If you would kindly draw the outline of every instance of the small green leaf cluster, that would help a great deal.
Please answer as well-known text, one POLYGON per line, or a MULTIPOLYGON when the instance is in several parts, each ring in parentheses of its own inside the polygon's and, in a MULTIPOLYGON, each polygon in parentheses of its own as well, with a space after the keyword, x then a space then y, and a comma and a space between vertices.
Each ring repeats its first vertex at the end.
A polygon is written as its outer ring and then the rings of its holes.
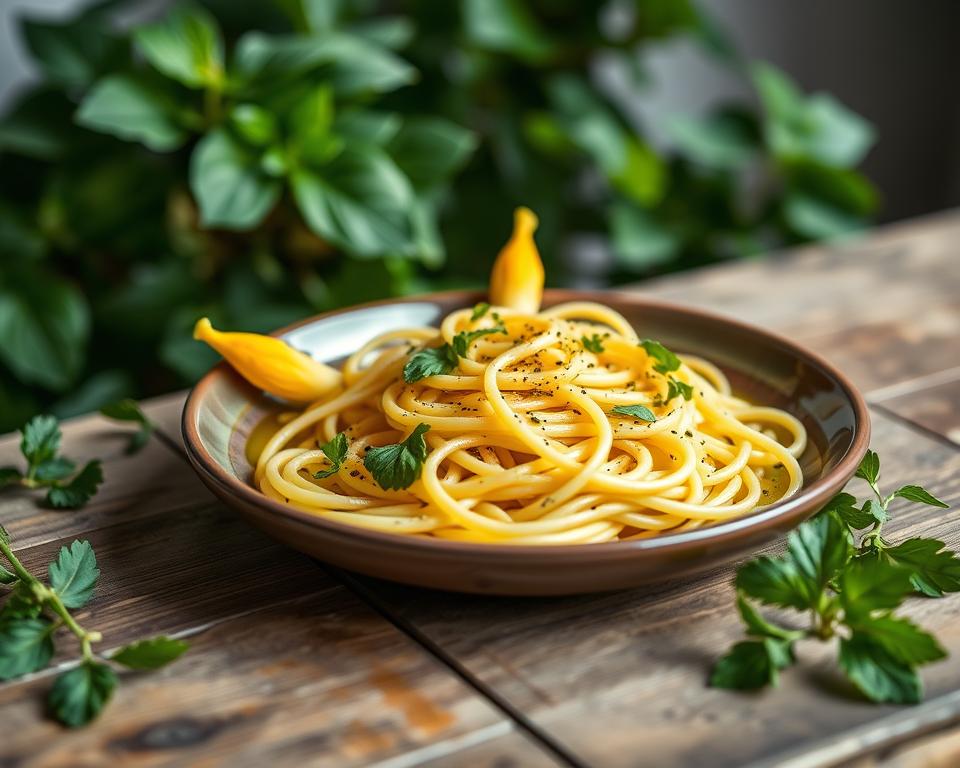
POLYGON ((874 497, 860 503, 849 493, 838 493, 815 519, 805 522, 788 538, 786 554, 778 557, 762 556, 739 567, 736 577, 737 605, 749 639, 738 643, 714 666, 710 684, 720 688, 753 689, 776 684, 781 671, 796 662, 796 644, 807 637, 823 641, 838 638, 838 663, 844 674, 868 699, 879 702, 916 703, 922 698, 922 686, 917 667, 944 658, 946 654, 934 636, 895 612, 909 595, 918 593, 934 598, 960 590, 960 558, 939 540, 912 537, 894 546, 881 534, 891 501, 898 498, 945 509, 947 505, 917 485, 906 485, 883 497, 878 488, 880 462, 876 452, 868 451, 856 474, 868 483, 874 497), (811 617, 809 626, 798 628, 784 626, 761 616, 754 602, 781 609, 789 609, 811 617))
POLYGON ((380 487, 386 490, 399 490, 407 488, 419 478, 428 451, 424 436, 430 429, 429 425, 421 423, 417 425, 409 436, 399 443, 369 449, 364 456, 364 465, 380 487))
POLYGON ((146 445, 153 433, 156 427, 145 415, 136 401, 128 398, 106 405, 99 410, 102 415, 115 420, 135 423, 139 429, 132 435, 126 449, 128 456, 136 453, 146 445))
POLYGON ((0 612, 0 680, 9 680, 44 669, 49 665, 54 654, 56 636, 62 629, 72 634, 81 645, 80 661, 58 675, 49 693, 47 704, 51 716, 68 727, 79 727, 96 718, 110 699, 117 685, 117 677, 110 663, 138 670, 157 669, 176 659, 186 651, 187 644, 178 640, 160 636, 132 643, 106 656, 96 655, 92 646, 103 641, 101 633, 81 626, 71 611, 85 607, 93 596, 100 574, 93 548, 87 541, 77 541, 61 548, 55 560, 49 564, 47 585, 30 573, 15 554, 7 531, 0 525, 0 582, 9 592, 0 612))
POLYGON ((691 400, 693 396, 693 387, 669 374, 680 368, 681 362, 678 356, 659 342, 651 339, 645 339, 640 342, 640 345, 654 362, 653 367, 655 371, 666 377, 668 386, 667 398, 661 398, 655 405, 665 405, 677 397, 681 397, 685 400, 691 400))
POLYGON ((466 358, 471 344, 477 339, 491 334, 506 334, 506 329, 495 312, 493 316, 497 324, 493 327, 461 332, 455 335, 450 343, 445 343, 437 347, 425 347, 414 351, 403 368, 403 379, 408 383, 413 383, 427 377, 451 373, 457 368, 460 358, 466 358))
POLYGON ((20 450, 26 462, 25 472, 14 466, 0 467, 0 488, 17 486, 32 489, 46 489, 45 500, 48 506, 61 509, 75 509, 84 505, 96 492, 103 479, 101 462, 95 459, 88 462, 78 471, 76 463, 59 454, 62 435, 58 422, 53 416, 41 415, 33 418, 21 430, 20 450))

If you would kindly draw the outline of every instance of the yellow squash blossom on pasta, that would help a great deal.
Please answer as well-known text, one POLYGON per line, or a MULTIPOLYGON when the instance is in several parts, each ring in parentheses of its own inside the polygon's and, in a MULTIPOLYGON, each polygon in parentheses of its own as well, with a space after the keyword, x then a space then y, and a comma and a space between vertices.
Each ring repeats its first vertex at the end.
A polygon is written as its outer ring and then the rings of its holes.
POLYGON ((269 393, 289 401, 307 403, 317 400, 341 384, 341 374, 336 369, 314 360, 304 353, 294 349, 282 340, 272 337, 253 333, 221 332, 213 328, 208 318, 202 318, 195 325, 194 338, 208 344, 225 358, 237 372, 253 385, 269 393))
POLYGON ((538 224, 537 216, 527 208, 522 207, 515 210, 514 229, 511 237, 498 256, 492 268, 489 291, 490 304, 535 314, 539 309, 542 299, 545 276, 544 268, 533 237, 538 224))

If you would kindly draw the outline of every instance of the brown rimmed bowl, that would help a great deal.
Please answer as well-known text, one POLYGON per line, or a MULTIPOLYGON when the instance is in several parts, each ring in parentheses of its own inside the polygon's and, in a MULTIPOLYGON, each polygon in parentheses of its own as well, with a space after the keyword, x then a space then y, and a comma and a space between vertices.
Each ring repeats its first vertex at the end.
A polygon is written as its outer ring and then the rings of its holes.
MULTIPOLYGON (((819 510, 852 477, 869 444, 870 424, 865 401, 845 376, 819 356, 783 338, 735 320, 622 292, 546 291, 544 306, 573 301, 591 301, 605 304, 627 317, 641 336, 655 338, 677 351, 699 355, 717 364, 729 376, 735 392, 751 400, 785 409, 800 419, 808 430, 810 445, 801 459, 805 485, 796 496, 747 516, 695 530, 629 542, 557 546, 523 546, 464 543, 376 532, 338 523, 267 498, 251 485, 252 469, 244 448, 255 427, 281 407, 252 387, 224 363, 213 368, 190 393, 183 412, 182 431, 189 459, 204 483, 229 506, 273 538, 335 566, 385 579, 446 590, 511 595, 555 595, 615 590, 703 571, 748 553, 788 531, 819 510)), ((484 299, 480 293, 448 292, 364 305, 321 315, 277 331, 277 335, 326 362, 338 363, 372 337, 389 329, 436 324, 449 312, 484 299)))

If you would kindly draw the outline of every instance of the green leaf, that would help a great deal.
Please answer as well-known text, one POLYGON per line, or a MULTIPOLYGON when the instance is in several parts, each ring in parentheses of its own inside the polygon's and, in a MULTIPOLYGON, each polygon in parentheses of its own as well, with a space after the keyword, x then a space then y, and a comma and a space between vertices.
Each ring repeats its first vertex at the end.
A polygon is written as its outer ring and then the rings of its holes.
POLYGON ((35 619, 39 617, 42 611, 42 606, 37 600, 30 585, 19 582, 15 586, 0 610, 0 628, 12 620, 23 619, 35 619))
POLYGON ((877 702, 888 702, 902 704, 910 704, 919 702, 922 696, 922 684, 916 672, 911 666, 900 661, 889 653, 884 647, 863 633, 855 631, 850 638, 841 638, 840 645, 839 663, 846 675, 867 698, 877 702))
POLYGON ((406 252, 411 246, 410 210, 414 199, 409 181, 386 154, 372 148, 362 152, 348 148, 321 172, 303 169, 295 173, 292 179, 294 197, 310 228, 321 237, 357 256, 370 257, 406 252))
POLYGON ((669 376, 668 383, 667 403, 677 397, 682 396, 684 400, 691 400, 693 396, 693 386, 669 376))
POLYGON ((191 3, 180 2, 161 21, 135 29, 133 36, 137 47, 150 64, 160 72, 191 88, 218 87, 223 78, 224 60, 222 39, 216 21, 210 13, 203 8, 191 3))
POLYGON ((905 485, 894 492, 893 496, 911 501, 945 509, 949 508, 949 505, 935 497, 923 488, 916 485, 905 485))
POLYGON ((663 374, 679 369, 681 362, 677 356, 657 341, 649 339, 645 339, 640 342, 640 346, 645 350, 647 354, 654 362, 654 370, 663 374))
POLYGON ((80 472, 68 484, 56 484, 50 488, 46 496, 47 503, 53 508, 66 509, 75 509, 83 506, 95 495, 99 486, 103 481, 103 474, 100 460, 92 460, 86 464, 80 472))
POLYGON ((1 564, 0 565, 0 584, 9 585, 13 584, 19 581, 19 577, 1 564))
POLYGON ((117 369, 100 371, 82 380, 80 384, 58 399, 51 409, 53 414, 62 419, 85 414, 99 409, 109 403, 118 401, 133 389, 132 377, 128 372, 117 369))
POLYGON ((74 106, 59 89, 41 86, 13 99, 0 118, 0 149, 40 160, 55 160, 61 157, 72 144, 76 132, 72 124, 74 106))
POLYGON ((909 539, 894 547, 888 547, 883 550, 884 555, 892 559, 898 564, 908 569, 911 573, 911 581, 917 591, 930 597, 941 597, 944 593, 960 591, 960 560, 954 552, 944 549, 945 543, 935 539, 916 538, 909 539))
POLYGON ((495 334, 505 334, 506 332, 502 324, 492 328, 485 328, 472 331, 464 331, 456 334, 452 340, 452 348, 458 357, 467 358, 470 346, 475 340, 484 336, 495 334))
POLYGON ((793 560, 783 557, 774 558, 767 556, 762 556, 743 565, 738 569, 735 580, 736 587, 745 594, 767 604, 802 610, 810 608, 818 597, 793 560))
POLYGON ((729 653, 718 661, 711 674, 710 685, 719 688, 742 690, 749 690, 761 688, 769 684, 776 685, 778 681, 778 671, 790 665, 794 661, 792 644, 786 641, 768 638, 762 640, 744 641, 735 644, 729 653))
POLYGON ((853 495, 846 493, 839 493, 831 499, 823 509, 820 514, 835 514, 841 521, 854 530, 860 530, 873 525, 878 521, 868 509, 861 510, 856 506, 857 500, 853 495))
POLYGON ((332 130, 338 135, 342 136, 351 143, 358 144, 372 143, 380 146, 386 146, 398 133, 403 123, 401 117, 395 113, 380 112, 364 109, 353 108, 338 111, 334 119, 332 130))
POLYGON ((108 33, 107 26, 99 19, 77 19, 66 23, 51 23, 27 19, 21 22, 22 34, 34 60, 42 69, 47 78, 69 89, 85 88, 103 72, 121 65, 128 56, 128 47, 124 41, 108 33))
POLYGON ((459 357, 450 345, 444 344, 439 347, 424 348, 414 352, 404 366, 403 373, 404 382, 413 383, 429 376, 440 375, 449 373, 455 369, 459 362, 459 357))
POLYGON ((754 159, 759 149, 760 139, 755 121, 749 113, 733 110, 723 110, 702 118, 678 117, 668 121, 666 125, 668 133, 680 151, 695 162, 707 168, 725 170, 737 170, 754 159))
POLYGON ((117 420, 135 422, 142 428, 132 435, 125 452, 129 455, 134 454, 145 446, 153 433, 155 426, 144 414, 135 400, 127 398, 107 405, 101 408, 99 412, 106 417, 117 420))
POLYGON ((602 353, 604 349, 601 336, 598 334, 592 334, 590 337, 582 336, 581 343, 586 350, 596 354, 602 353))
POLYGON ((97 82, 81 103, 75 118, 77 123, 92 130, 113 135, 124 140, 139 142, 156 152, 168 152, 180 148, 187 140, 187 133, 179 124, 177 107, 168 94, 145 79, 130 75, 111 75, 97 82))
POLYGON ((331 466, 327 469, 319 471, 313 474, 316 479, 322 479, 334 475, 339 471, 348 451, 348 442, 345 434, 341 432, 328 442, 321 445, 320 448, 329 461, 331 466))
POLYGON ((623 157, 618 170, 609 175, 611 184, 628 198, 645 207, 655 206, 665 194, 668 172, 665 163, 650 146, 632 136, 625 139, 623 147, 623 157))
POLYGON ((646 270, 668 262, 677 254, 682 244, 681 238, 659 221, 649 212, 635 205, 626 203, 616 203, 609 210, 609 225, 611 232, 612 246, 619 264, 631 270, 646 270))
POLYGON ((53 655, 54 647, 52 638, 53 628, 49 621, 37 618, 23 618, 19 619, 9 619, 0 624, 0 680, 10 680, 46 667, 53 655))
POLYGON ((863 617, 856 620, 854 630, 882 647, 893 657, 905 665, 921 665, 945 658, 947 654, 939 644, 935 637, 921 629, 907 619, 886 615, 869 618, 863 617))
POLYGON ((237 133, 245 142, 258 147, 264 147, 275 141, 278 136, 277 121, 273 114, 262 107, 252 104, 239 104, 231 110, 230 115, 231 124, 237 133))
POLYGON ((200 140, 192 155, 190 165, 190 187, 199 205, 202 225, 206 227, 220 227, 239 230, 251 229, 259 224, 274 207, 281 194, 281 183, 261 171, 257 155, 238 142, 224 129, 216 129, 200 140))
POLYGON ((541 62, 550 57, 555 49, 552 42, 523 2, 519 0, 465 0, 462 7, 464 29, 468 42, 482 49, 511 54, 531 63, 541 62))
POLYGON ((819 595, 850 557, 851 549, 847 534, 836 518, 829 516, 819 516, 800 525, 788 538, 787 549, 789 555, 811 587, 811 594, 819 595))
POLYGON ((880 467, 880 463, 879 456, 872 450, 867 450, 856 472, 856 477, 862 478, 871 484, 876 484, 879 475, 880 467))
POLYGON ((117 685, 116 674, 105 664, 85 660, 81 665, 58 676, 48 698, 48 706, 53 716, 64 725, 74 728, 86 725, 98 716, 111 697, 117 685))
POLYGON ((485 302, 479 302, 474 307, 470 319, 472 323, 483 317, 490 309, 490 304, 485 302))
POLYGON ((50 584, 67 608, 79 608, 85 605, 92 596, 100 573, 94 552, 89 542, 76 540, 68 547, 62 547, 56 560, 49 565, 50 584))
POLYGON ((142 670, 152 670, 160 668, 179 658, 189 647, 188 643, 163 636, 158 636, 152 638, 135 642, 120 649, 111 656, 111 660, 133 669, 142 670))
POLYGON ((419 478, 423 462, 426 458, 428 450, 423 436, 431 427, 421 423, 416 426, 410 436, 400 443, 369 449, 364 458, 364 466, 383 490, 398 490, 407 488, 419 478))
POLYGON ((386 48, 397 50, 405 48, 414 38, 416 31, 416 27, 410 19, 399 16, 373 18, 354 23, 347 29, 351 34, 371 41, 386 48))
POLYGON ((313 144, 326 141, 334 121, 335 112, 333 89, 326 85, 310 88, 298 101, 291 111, 289 121, 292 135, 298 145, 304 150, 309 152, 313 144))
POLYGON ((886 560, 877 558, 861 558, 852 561, 843 568, 838 579, 841 604, 844 608, 848 622, 858 617, 868 617, 873 611, 890 610, 900 605, 906 595, 912 591, 910 571, 886 560))
POLYGON ((746 627, 747 634, 759 637, 764 637, 787 641, 793 641, 801 638, 805 635, 803 631, 787 629, 774 624, 764 619, 754 606, 742 594, 738 593, 737 598, 738 610, 746 627))
POLYGON ((8 486, 18 484, 23 477, 22 473, 15 467, 10 466, 0 467, 0 490, 8 486))
POLYGON ((656 415, 648 408, 642 405, 627 405, 625 406, 615 406, 611 412, 615 414, 634 418, 649 422, 656 422, 656 415))
POLYGON ((787 193, 784 204, 783 215, 792 230, 805 237, 814 240, 828 240, 844 236, 864 229, 868 223, 863 217, 848 212, 827 201, 821 200, 805 193, 792 191, 787 193))
POLYGON ((23 383, 34 384, 59 392, 72 386, 86 359, 86 346, 90 331, 90 311, 84 295, 71 284, 52 274, 32 269, 9 277, 7 282, 0 274, 0 359, 23 383))
POLYGON ((879 501, 875 499, 868 499, 863 504, 861 508, 861 514, 870 516, 876 523, 882 523, 886 521, 887 517, 887 512, 879 501))
POLYGON ((407 118, 396 135, 387 146, 387 150, 399 167, 411 181, 415 189, 426 189, 444 181, 465 164, 477 146, 477 139, 474 133, 451 122, 438 118, 407 118))
POLYGON ((63 457, 59 457, 44 461, 37 465, 34 477, 37 481, 43 483, 60 480, 72 475, 76 468, 75 463, 63 457))
POLYGON ((23 428, 20 449, 31 467, 38 465, 54 458, 59 451, 62 435, 57 421, 53 416, 45 415, 38 415, 31 419, 23 428))

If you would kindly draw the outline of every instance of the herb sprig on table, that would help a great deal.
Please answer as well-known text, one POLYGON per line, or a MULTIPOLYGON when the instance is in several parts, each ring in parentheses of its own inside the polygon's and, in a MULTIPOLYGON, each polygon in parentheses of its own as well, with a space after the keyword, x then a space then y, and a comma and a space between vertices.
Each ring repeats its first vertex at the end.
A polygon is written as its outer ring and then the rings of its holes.
POLYGON ((922 698, 922 685, 916 668, 947 656, 935 637, 895 612, 911 593, 934 597, 960 590, 960 558, 937 539, 911 538, 894 545, 882 534, 890 503, 897 498, 941 508, 949 506, 919 486, 907 484, 884 496, 878 487, 880 464, 877 454, 869 450, 856 473, 867 483, 873 496, 861 502, 848 492, 836 495, 816 518, 801 525, 788 539, 786 553, 779 557, 762 556, 739 567, 736 577, 737 605, 749 639, 738 643, 714 667, 710 682, 715 688, 754 689, 777 684, 779 672, 796 662, 796 643, 807 638, 827 641, 838 638, 838 664, 846 676, 867 698, 877 702, 914 703, 922 698), (803 629, 785 626, 761 615, 755 603, 797 611, 811 619, 803 629))

